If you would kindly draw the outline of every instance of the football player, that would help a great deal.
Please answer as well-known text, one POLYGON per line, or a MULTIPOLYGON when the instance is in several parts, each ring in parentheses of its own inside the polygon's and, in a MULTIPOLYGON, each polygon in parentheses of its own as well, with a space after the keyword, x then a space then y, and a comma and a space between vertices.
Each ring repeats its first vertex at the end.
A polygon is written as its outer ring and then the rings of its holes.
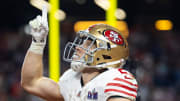
POLYGON ((63 57, 64 60, 71 63, 71 68, 66 71, 61 77, 58 83, 55 82, 49 78, 43 76, 43 64, 42 59, 43 55, 43 51, 46 44, 46 40, 48 33, 47 10, 45 7, 43 10, 42 16, 39 16, 30 22, 29 24, 31 28, 32 42, 30 47, 26 54, 24 62, 22 67, 21 82, 22 87, 28 92, 32 94, 40 97, 48 101, 135 101, 137 95, 137 91, 138 87, 137 82, 133 75, 129 72, 123 69, 123 66, 126 62, 129 56, 129 51, 128 44, 126 38, 122 35, 120 31, 113 27, 105 24, 96 24, 91 26, 87 29, 82 31, 77 32, 76 37, 73 42, 70 42, 66 45, 63 57))

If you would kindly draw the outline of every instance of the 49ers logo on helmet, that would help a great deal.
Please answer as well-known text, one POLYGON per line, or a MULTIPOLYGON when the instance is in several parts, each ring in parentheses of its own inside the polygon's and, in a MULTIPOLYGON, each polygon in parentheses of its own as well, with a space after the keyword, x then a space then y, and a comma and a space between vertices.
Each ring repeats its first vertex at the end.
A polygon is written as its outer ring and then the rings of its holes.
POLYGON ((123 45, 124 43, 124 41, 121 35, 116 32, 112 30, 105 30, 104 32, 104 36, 109 40, 114 43, 119 45, 123 45))

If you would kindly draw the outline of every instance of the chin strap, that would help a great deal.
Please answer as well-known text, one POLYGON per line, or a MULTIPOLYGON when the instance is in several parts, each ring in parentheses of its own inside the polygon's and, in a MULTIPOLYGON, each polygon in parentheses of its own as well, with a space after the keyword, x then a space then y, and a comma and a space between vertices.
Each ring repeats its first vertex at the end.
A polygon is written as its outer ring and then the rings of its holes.
POLYGON ((101 69, 111 65, 114 65, 120 63, 122 64, 118 67, 121 68, 122 68, 125 63, 126 63, 124 59, 120 59, 120 60, 106 63, 104 64, 93 66, 89 66, 81 62, 74 62, 76 61, 71 62, 71 67, 74 71, 79 72, 81 72, 83 69, 88 68, 94 68, 101 69))
POLYGON ((87 65, 81 62, 73 61, 71 63, 71 68, 75 71, 77 72, 81 72, 83 69, 87 67, 87 65))
POLYGON ((122 66, 126 63, 124 59, 120 59, 120 60, 106 63, 100 65, 92 66, 87 66, 87 68, 100 68, 98 69, 104 68, 108 66, 113 65, 120 63, 122 64, 118 67, 121 68, 122 68, 122 66))

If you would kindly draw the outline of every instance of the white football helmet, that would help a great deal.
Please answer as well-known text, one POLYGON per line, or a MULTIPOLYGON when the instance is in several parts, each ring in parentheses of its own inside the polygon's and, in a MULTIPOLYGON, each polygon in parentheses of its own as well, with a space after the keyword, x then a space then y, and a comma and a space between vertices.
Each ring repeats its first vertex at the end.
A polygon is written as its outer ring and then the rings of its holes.
POLYGON ((106 24, 96 24, 91 26, 86 30, 85 30, 77 32, 77 35, 74 41, 75 42, 68 42, 66 45, 63 57, 64 60, 68 62, 71 62, 71 67, 76 71, 80 71, 87 67, 88 68, 96 68, 100 69, 103 68, 116 67, 114 68, 122 67, 122 65, 124 65, 126 60, 127 60, 129 55, 129 51, 128 44, 126 39, 121 33, 119 30, 113 27, 106 24), (73 60, 74 57, 76 57, 76 51, 77 53, 76 47, 82 48, 85 52, 78 60, 73 60), (83 42, 84 44, 87 40, 91 40, 91 44, 86 48, 83 47, 83 42), (94 45, 97 47, 92 50, 91 48, 94 45))

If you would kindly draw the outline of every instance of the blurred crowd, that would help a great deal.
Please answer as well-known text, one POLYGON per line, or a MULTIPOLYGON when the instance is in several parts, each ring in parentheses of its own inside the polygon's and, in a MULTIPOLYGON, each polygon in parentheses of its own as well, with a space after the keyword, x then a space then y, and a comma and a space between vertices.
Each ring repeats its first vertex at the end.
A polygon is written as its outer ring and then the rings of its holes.
MULTIPOLYGON (((130 53, 131 57, 137 61, 138 61, 138 67, 136 71, 138 83, 139 83, 139 94, 142 101, 180 101, 180 44, 179 46, 180 40, 180 35, 178 31, 158 31, 153 27, 146 24, 141 23, 137 23, 130 27, 129 32, 130 30, 130 36, 128 40, 129 41, 130 53)), ((42 101, 42 99, 29 94, 22 89, 20 85, 21 65, 22 67, 23 60, 31 42, 31 36, 26 34, 23 26, 21 29, 15 30, 6 29, 0 30, 0 90, 0 101, 42 101)), ((73 22, 67 21, 61 22, 61 56, 62 56, 66 42, 71 41, 75 35, 75 33, 73 30, 73 22)), ((48 77, 48 44, 45 49, 44 56, 44 75, 48 77)), ((61 59, 61 74, 67 69, 69 68, 69 64, 62 61, 61 59)))

